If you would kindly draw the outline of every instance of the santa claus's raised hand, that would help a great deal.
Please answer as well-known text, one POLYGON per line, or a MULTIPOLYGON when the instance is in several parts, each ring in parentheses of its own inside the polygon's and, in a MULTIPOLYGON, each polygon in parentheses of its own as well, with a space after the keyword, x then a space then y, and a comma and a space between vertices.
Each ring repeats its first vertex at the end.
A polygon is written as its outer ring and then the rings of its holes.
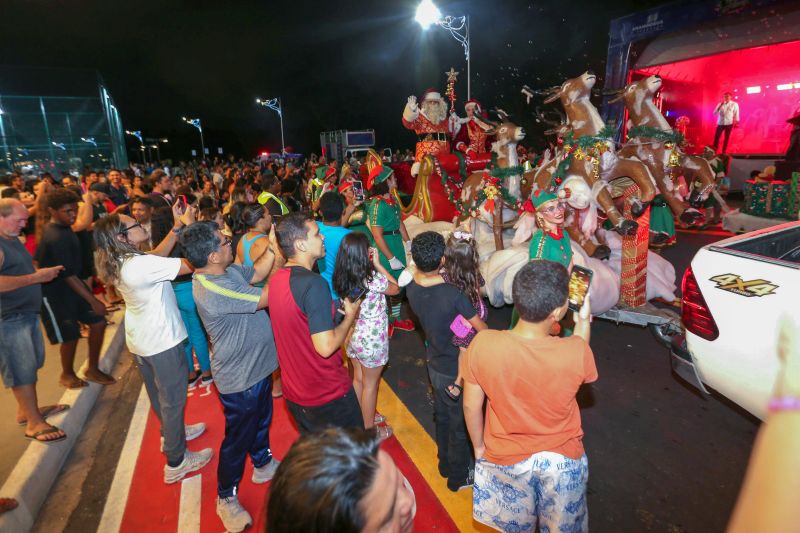
POLYGON ((416 111, 418 109, 417 100, 416 96, 412 95, 408 97, 408 104, 412 111, 416 111))

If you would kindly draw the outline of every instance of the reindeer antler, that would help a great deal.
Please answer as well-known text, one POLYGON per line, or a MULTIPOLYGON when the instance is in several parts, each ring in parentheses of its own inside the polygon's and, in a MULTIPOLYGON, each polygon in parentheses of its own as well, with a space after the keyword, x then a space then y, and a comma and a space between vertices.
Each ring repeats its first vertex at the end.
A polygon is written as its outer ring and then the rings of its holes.
POLYGON ((547 89, 532 89, 527 85, 523 85, 523 87, 520 92, 526 96, 526 103, 530 103, 531 98, 535 96, 548 96, 556 92, 560 91, 561 86, 554 86, 547 89))

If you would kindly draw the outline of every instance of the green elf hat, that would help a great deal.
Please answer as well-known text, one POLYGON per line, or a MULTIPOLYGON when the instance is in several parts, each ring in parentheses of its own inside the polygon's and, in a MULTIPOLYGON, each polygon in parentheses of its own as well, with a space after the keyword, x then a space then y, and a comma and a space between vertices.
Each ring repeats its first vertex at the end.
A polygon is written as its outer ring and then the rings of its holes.
POLYGON ((531 195, 531 200, 534 208, 538 210, 539 207, 548 202, 556 200, 560 200, 564 197, 561 193, 550 192, 545 189, 536 189, 531 195))
POLYGON ((374 167, 367 177, 366 184, 368 190, 371 190, 374 185, 386 181, 393 173, 393 168, 383 165, 379 165, 374 167))

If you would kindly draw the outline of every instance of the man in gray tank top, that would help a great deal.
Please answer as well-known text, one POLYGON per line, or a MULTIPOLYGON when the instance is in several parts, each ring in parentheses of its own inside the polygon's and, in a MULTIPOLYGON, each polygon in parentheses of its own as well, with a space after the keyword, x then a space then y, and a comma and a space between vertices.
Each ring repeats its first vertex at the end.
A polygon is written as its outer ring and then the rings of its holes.
POLYGON ((45 443, 66 439, 66 434, 60 429, 47 423, 45 417, 66 410, 69 406, 59 405, 38 407, 36 390, 37 372, 44 362, 44 347, 39 318, 42 297, 40 284, 53 280, 63 267, 57 266, 35 270, 30 255, 18 238, 27 223, 28 213, 24 205, 16 199, 0 199, 0 340, 0 371, 4 385, 12 390, 18 404, 17 422, 26 426, 25 437, 45 443))

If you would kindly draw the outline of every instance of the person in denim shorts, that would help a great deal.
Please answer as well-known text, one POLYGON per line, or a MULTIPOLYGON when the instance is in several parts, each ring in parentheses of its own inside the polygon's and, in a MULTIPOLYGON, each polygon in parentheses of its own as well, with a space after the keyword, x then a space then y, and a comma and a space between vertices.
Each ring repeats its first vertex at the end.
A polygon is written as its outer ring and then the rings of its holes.
POLYGON ((42 442, 52 442, 65 439, 67 435, 60 429, 47 423, 44 417, 66 410, 69 406, 59 405, 39 407, 36 393, 37 371, 43 366, 45 353, 40 325, 39 314, 42 299, 40 284, 54 279, 62 269, 61 265, 40 269, 34 269, 31 257, 18 237, 27 223, 28 213, 24 205, 16 199, 0 199, 0 340, 0 371, 4 385, 12 390, 18 404, 17 423, 26 426, 25 437, 42 442))

